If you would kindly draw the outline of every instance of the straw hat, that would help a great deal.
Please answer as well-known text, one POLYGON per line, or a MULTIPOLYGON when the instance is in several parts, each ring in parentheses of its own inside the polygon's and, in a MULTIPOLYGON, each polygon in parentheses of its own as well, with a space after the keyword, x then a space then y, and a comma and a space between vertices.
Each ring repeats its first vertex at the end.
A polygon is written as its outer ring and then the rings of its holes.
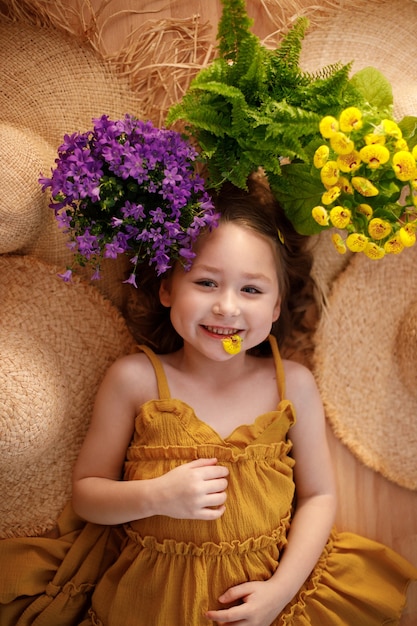
POLYGON ((56 276, 57 269, 29 256, 2 255, 0 259, 0 341, 1 349, 0 372, 0 537, 41 534, 53 527, 59 514, 70 497, 71 470, 87 428, 97 388, 108 366, 120 356, 133 351, 135 343, 118 311, 92 285, 76 280, 70 286, 56 276))
POLYGON ((71 133, 77 130, 84 131, 91 127, 91 119, 105 113, 110 116, 120 116, 127 112, 140 116, 140 98, 131 91, 127 83, 111 69, 111 65, 98 56, 91 48, 55 29, 35 26, 23 21, 13 22, 3 18, 0 24, 0 64, 2 79, 2 88, 0 92, 0 120, 21 129, 28 129, 50 143, 55 150, 62 142, 64 133, 71 133))
POLYGON ((301 65, 305 70, 314 71, 329 64, 337 62, 347 63, 353 60, 352 73, 369 66, 379 69, 392 84, 394 95, 394 112, 398 118, 416 114, 417 99, 415 54, 416 50, 415 33, 417 22, 417 0, 354 0, 342 3, 338 12, 324 20, 308 32, 303 43, 301 58, 301 65))
MULTIPOLYGON (((56 157, 57 148, 62 142, 64 134, 90 129, 92 118, 100 116, 104 113, 117 118, 128 112, 140 115, 140 99, 129 88, 126 82, 112 71, 110 64, 101 59, 93 50, 51 28, 40 28, 24 22, 13 22, 3 19, 0 23, 0 69, 2 77, 0 95, 0 156, 3 166, 0 173, 0 253, 13 253, 30 254, 64 269, 72 257, 66 246, 66 238, 58 228, 49 205, 50 197, 42 193, 38 180, 40 173, 48 175, 56 157)), ((125 258, 106 263, 103 279, 94 285, 117 306, 124 304, 125 294, 122 283, 128 263, 125 258)), ((84 276, 90 275, 85 269, 84 276)))
POLYGON ((337 437, 365 464, 399 485, 417 490, 417 297, 415 271, 417 264, 417 245, 399 255, 387 257, 381 262, 372 261, 363 256, 355 256, 345 271, 339 276, 329 300, 329 306, 322 318, 316 337, 315 372, 329 421, 337 437))

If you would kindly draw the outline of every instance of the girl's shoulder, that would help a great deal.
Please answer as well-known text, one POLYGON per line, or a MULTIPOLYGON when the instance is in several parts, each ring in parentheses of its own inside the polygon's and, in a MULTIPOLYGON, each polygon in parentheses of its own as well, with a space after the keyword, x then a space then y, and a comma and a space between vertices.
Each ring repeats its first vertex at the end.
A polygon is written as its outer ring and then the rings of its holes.
POLYGON ((154 368, 148 357, 145 353, 139 351, 121 357, 111 364, 105 375, 102 385, 104 389, 113 389, 136 404, 140 405, 147 401, 158 397, 158 388, 156 376, 154 368))
POLYGON ((304 365, 296 361, 291 360, 287 359, 282 360, 287 386, 300 383, 301 382, 307 382, 314 383, 314 376, 311 370, 304 365))
POLYGON ((151 361, 145 353, 139 350, 120 357, 111 364, 108 371, 114 375, 134 375, 138 372, 145 373, 148 371, 153 371, 153 367, 151 361))
POLYGON ((300 405, 301 402, 309 404, 309 402, 319 398, 319 393, 315 378, 311 370, 305 366, 295 361, 287 360, 283 360, 286 392, 287 398, 295 404, 300 405))

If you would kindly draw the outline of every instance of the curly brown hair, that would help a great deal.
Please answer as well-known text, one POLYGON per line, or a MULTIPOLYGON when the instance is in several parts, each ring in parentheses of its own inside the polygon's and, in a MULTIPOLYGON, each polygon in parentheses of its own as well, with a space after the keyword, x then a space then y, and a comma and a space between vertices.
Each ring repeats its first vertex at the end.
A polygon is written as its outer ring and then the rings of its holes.
MULTIPOLYGON (((279 319, 272 326, 271 333, 276 337, 283 356, 309 364, 312 350, 311 338, 317 316, 314 280, 311 275, 312 264, 313 260, 308 239, 295 231, 279 203, 273 196, 265 178, 260 172, 248 178, 247 190, 240 189, 229 183, 224 184, 218 193, 213 193, 213 199, 221 221, 233 221, 253 230, 272 241, 276 251, 278 280, 281 296, 281 311, 279 319)), ((138 343, 147 345, 160 354, 178 350, 182 345, 182 340, 171 325, 169 309, 160 304, 159 295, 160 280, 156 279, 154 269, 144 267, 138 279, 138 288, 131 290, 124 313, 131 331, 138 343)), ((252 353, 260 356, 270 354, 268 341, 252 350, 252 353)))

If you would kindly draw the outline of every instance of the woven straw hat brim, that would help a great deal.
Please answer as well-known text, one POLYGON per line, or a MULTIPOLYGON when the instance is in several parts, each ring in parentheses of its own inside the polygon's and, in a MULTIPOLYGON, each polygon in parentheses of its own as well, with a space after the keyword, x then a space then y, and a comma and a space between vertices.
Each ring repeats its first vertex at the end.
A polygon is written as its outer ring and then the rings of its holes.
MULTIPOLYGON (((56 150, 37 134, 27 129, 20 129, 7 123, 0 123, 0 161, 3 165, 0 170, 0 254, 15 252, 25 253, 29 251, 35 246, 46 230, 45 225, 50 223, 53 213, 48 206, 50 198, 44 194, 38 181, 39 175, 42 171, 48 174, 56 156, 56 150)), ((65 248, 64 238, 58 236, 58 229, 54 228, 58 241, 47 249, 50 255, 54 249, 65 248)))
POLYGON ((96 392, 107 368, 117 357, 134 351, 135 343, 117 309, 91 285, 77 280, 68 285, 56 276, 57 269, 32 257, 3 255, 0 259, 0 341, 1 349, 0 372, 0 481, 2 491, 0 501, 0 537, 42 534, 53 527, 59 514, 70 497, 72 468, 87 429, 96 392))
POLYGON ((301 65, 305 70, 313 72, 327 65, 338 62, 347 63, 353 60, 352 73, 369 66, 379 69, 392 84, 394 96, 394 112, 399 119, 406 115, 417 115, 417 68, 415 60, 416 52, 417 0, 355 0, 355 3, 347 2, 343 3, 339 11, 321 22, 308 32, 303 43, 301 58, 301 65))
POLYGON ((64 133, 88 130, 91 126, 91 119, 105 114, 111 116, 120 116, 127 112, 141 116, 139 96, 134 94, 120 76, 116 76, 110 65, 102 59, 90 48, 54 29, 45 27, 39 28, 24 22, 11 22, 3 19, 0 25, 0 68, 1 72, 0 109, 0 121, 22 129, 26 128, 39 135, 56 149, 61 144, 64 133))
POLYGON ((365 464, 397 484, 413 490, 417 489, 417 301, 415 275, 417 260, 417 245, 397 255, 386 257, 381 261, 372 261, 361 255, 355 255, 348 267, 338 278, 330 295, 328 308, 322 318, 316 337, 315 365, 314 369, 329 421, 337 437, 365 464))
MULTIPOLYGON (((0 24, 0 70, 2 78, 0 92, 0 155, 3 165, 0 176, 0 253, 12 253, 31 254, 64 270, 73 258, 65 245, 66 239, 58 228, 49 205, 50 196, 42 193, 38 180, 41 173, 48 176, 54 164, 57 149, 66 134, 91 129, 92 118, 106 114, 117 119, 128 112, 140 116, 140 98, 129 89, 128 84, 112 70, 110 64, 102 59, 90 48, 52 28, 34 26, 27 23, 2 20, 0 24)), ((126 259, 121 258, 117 262, 105 263, 104 279, 96 283, 97 288, 120 307, 125 297, 121 284, 128 265, 126 259)), ((83 275, 90 275, 88 270, 80 270, 83 275)))

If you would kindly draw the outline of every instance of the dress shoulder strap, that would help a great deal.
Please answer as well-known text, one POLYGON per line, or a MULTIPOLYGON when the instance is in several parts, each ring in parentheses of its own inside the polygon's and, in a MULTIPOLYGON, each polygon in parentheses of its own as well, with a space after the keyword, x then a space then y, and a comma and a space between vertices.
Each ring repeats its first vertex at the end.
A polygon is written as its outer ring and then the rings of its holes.
POLYGON ((138 350, 142 351, 149 359, 154 369, 158 387, 159 399, 169 399, 171 397, 167 379, 165 373, 162 363, 159 357, 155 353, 152 349, 144 345, 138 346, 138 350))
MULTIPOLYGON (((138 346, 138 350, 144 352, 149 359, 154 369, 158 387, 159 399, 170 399, 171 397, 169 386, 162 363, 159 357, 154 353, 152 349, 144 345, 138 346)), ((279 396, 281 400, 285 400, 285 377, 283 364, 275 336, 270 335, 269 340, 275 365, 279 396)))
POLYGON ((276 339, 273 335, 269 335, 269 341, 271 348, 276 370, 277 383, 280 400, 284 400, 286 392, 285 387, 285 376, 283 363, 281 357, 276 339))

